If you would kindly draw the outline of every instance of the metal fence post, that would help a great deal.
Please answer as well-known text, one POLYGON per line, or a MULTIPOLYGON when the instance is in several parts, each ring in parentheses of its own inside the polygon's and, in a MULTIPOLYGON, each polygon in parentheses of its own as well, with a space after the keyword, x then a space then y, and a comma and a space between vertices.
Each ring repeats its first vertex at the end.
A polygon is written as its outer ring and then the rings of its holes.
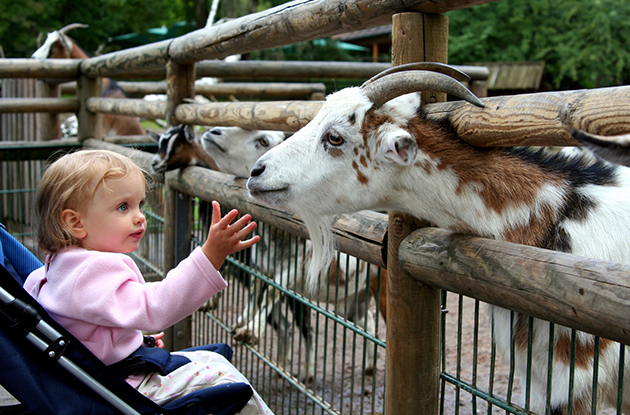
MULTIPOLYGON (((386 389, 385 394, 385 415, 410 414, 434 415, 439 412, 440 342, 440 289, 418 284, 407 275, 398 262, 398 249, 401 242, 407 235, 418 227, 428 225, 403 212, 391 211, 389 215, 387 305, 386 389)), ((392 40, 392 64, 397 65, 418 61, 431 61, 446 62, 446 55, 448 36, 448 20, 447 16, 418 13, 401 13, 393 16, 392 40)), ((423 91, 423 103, 445 101, 446 95, 423 91)))
MULTIPOLYGON (((180 173, 177 171, 173 171, 166 174, 164 187, 165 191, 164 204, 164 273, 166 273, 189 255, 191 248, 191 227, 192 205, 190 196, 175 190, 169 185, 169 178, 180 173)), ((191 336, 191 318, 187 317, 166 330, 164 340, 166 349, 173 351, 187 348, 192 345, 191 336)))

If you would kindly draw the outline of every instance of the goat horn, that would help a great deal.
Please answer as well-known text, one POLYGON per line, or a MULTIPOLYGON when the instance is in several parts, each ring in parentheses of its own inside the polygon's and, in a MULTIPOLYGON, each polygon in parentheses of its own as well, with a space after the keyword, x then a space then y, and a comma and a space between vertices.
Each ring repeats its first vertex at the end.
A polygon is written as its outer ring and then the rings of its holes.
POLYGON ((465 73, 451 66, 442 63, 432 62, 415 62, 412 63, 394 66, 381 72, 364 82, 362 86, 365 86, 387 75, 398 72, 413 70, 424 70, 442 73, 452 77, 461 82, 470 81, 470 77, 465 73))
POLYGON ((60 33, 65 34, 68 32, 78 28, 88 28, 89 26, 85 24, 76 23, 72 23, 58 30, 60 33))
POLYGON ((484 107, 484 105, 475 95, 457 80, 447 75, 440 73, 421 70, 413 70, 409 71, 392 73, 361 87, 365 94, 375 107, 379 108, 387 102, 399 96, 409 93, 423 91, 423 90, 445 92, 463 99, 479 107, 484 107))

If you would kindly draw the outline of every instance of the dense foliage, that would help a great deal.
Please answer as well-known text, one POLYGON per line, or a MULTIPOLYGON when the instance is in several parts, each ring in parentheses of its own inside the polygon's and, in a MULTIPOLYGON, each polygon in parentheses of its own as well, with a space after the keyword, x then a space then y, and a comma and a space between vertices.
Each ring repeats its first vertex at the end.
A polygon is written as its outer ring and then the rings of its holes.
POLYGON ((549 0, 504 0, 449 13, 449 55, 449 62, 455 64, 475 62, 544 60, 547 86, 553 89, 568 89, 599 87, 626 84, 630 79, 630 2, 614 0, 565 0, 561 2, 549 0))

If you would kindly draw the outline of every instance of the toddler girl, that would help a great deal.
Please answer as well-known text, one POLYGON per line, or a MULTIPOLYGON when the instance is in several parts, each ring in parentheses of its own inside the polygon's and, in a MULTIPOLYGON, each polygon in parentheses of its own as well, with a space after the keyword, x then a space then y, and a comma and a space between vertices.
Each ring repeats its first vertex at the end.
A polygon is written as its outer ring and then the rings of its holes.
MULTIPOLYGON (((212 296, 228 285, 217 271, 228 255, 250 247, 260 240, 259 236, 243 240, 257 226, 248 214, 231 224, 239 213, 234 209, 221 219, 219 203, 213 202, 212 220, 207 239, 161 281, 147 284, 132 259, 125 254, 136 251, 146 230, 146 222, 143 210, 145 195, 145 178, 143 172, 129 159, 109 150, 80 151, 63 156, 46 170, 36 194, 35 208, 38 244, 47 254, 45 266, 31 273, 24 284, 25 289, 61 324, 107 365, 118 367, 144 344, 142 331, 159 332, 193 313, 212 296)), ((217 384, 231 382, 248 382, 240 372, 219 354, 207 351, 171 353, 187 358, 184 365, 164 376, 159 373, 123 373, 128 383, 159 404, 166 403, 188 393, 217 384)), ((253 396, 241 413, 256 414, 272 413, 255 391, 253 396)))

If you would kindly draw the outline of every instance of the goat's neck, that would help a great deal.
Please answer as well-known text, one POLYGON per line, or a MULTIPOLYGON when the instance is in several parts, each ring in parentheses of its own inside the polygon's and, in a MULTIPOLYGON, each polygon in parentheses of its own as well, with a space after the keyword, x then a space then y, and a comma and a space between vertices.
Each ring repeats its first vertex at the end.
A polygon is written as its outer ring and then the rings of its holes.
POLYGON ((209 168, 213 170, 220 171, 215 161, 205 150, 197 138, 193 144, 194 152, 197 159, 199 161, 203 164, 209 168))
POLYGON ((558 220, 558 211, 563 201, 564 190, 561 178, 545 174, 540 167, 517 158, 508 151, 497 149, 479 149, 457 142, 449 143, 441 142, 439 148, 432 148, 431 143, 419 141, 421 154, 425 154, 424 159, 408 169, 408 174, 400 176, 395 208, 405 211, 434 223, 438 226, 462 232, 531 245, 540 245, 540 235, 558 220))

